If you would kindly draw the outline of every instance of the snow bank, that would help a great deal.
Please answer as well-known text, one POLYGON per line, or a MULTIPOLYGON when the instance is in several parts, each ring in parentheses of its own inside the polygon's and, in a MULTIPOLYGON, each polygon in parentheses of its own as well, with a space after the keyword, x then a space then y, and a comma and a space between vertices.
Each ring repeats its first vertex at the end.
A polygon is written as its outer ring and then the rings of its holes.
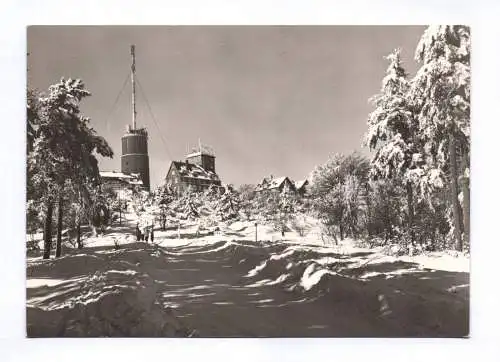
POLYGON ((29 337, 100 337, 104 336, 123 337, 179 337, 188 335, 188 331, 184 329, 173 314, 171 310, 162 308, 159 304, 155 303, 155 287, 151 280, 141 280, 139 286, 135 286, 130 283, 123 285, 109 285, 114 283, 109 280, 109 275, 102 274, 95 278, 96 275, 90 277, 98 280, 97 282, 84 284, 80 296, 54 309, 28 306, 27 311, 27 329, 29 337))
POLYGON ((316 265, 317 264, 311 263, 305 270, 299 284, 306 292, 311 289, 318 284, 324 275, 331 274, 335 274, 327 269, 321 269, 317 270, 316 265))
POLYGON ((221 251, 230 247, 235 244, 231 241, 227 241, 223 242, 219 242, 204 244, 199 244, 195 247, 187 248, 182 248, 182 251, 177 252, 169 250, 163 252, 167 255, 179 256, 186 255, 200 254, 213 253, 221 251))
POLYGON ((279 252, 271 252, 264 258, 259 260, 251 266, 245 276, 249 281, 245 288, 260 288, 277 285, 286 290, 302 293, 307 300, 325 300, 331 306, 332 314, 339 313, 358 315, 369 326, 378 325, 390 337, 396 330, 398 336, 464 336, 468 334, 468 274, 463 272, 468 264, 467 258, 439 253, 409 257, 399 257, 384 255, 382 251, 357 247, 349 243, 329 247, 284 243, 278 243, 285 247, 279 252))
MULTIPOLYGON (((283 275, 288 275, 280 281, 287 281, 288 289, 299 289, 305 291, 317 290, 325 292, 331 286, 329 280, 333 278, 342 277, 353 279, 363 282, 372 280, 381 277, 385 279, 408 277, 424 280, 430 278, 427 274, 433 271, 468 273, 469 259, 463 255, 451 255, 447 253, 437 253, 414 256, 395 256, 385 255, 382 250, 356 247, 354 240, 346 240, 332 247, 305 245, 293 243, 278 253, 270 254, 263 260, 256 264, 247 272, 246 278, 258 279, 251 285, 266 285, 283 275)), ((456 287, 454 290, 468 289, 456 287)), ((440 286, 436 288, 447 290, 440 286)), ((463 276, 457 276, 460 280, 463 276)))
POLYGON ((263 262, 252 269, 247 273, 246 277, 253 277, 260 273, 266 266, 268 262, 269 261, 265 260, 263 262))
POLYGON ((144 271, 152 268, 161 270, 165 267, 166 259, 152 250, 144 250, 130 247, 110 253, 94 255, 81 253, 65 256, 59 259, 32 262, 28 264, 27 297, 27 331, 29 337, 94 337, 105 336, 128 337, 172 337, 189 336, 189 331, 183 327, 171 310, 162 306, 157 298, 158 283, 144 271))
POLYGON ((413 256, 403 256, 398 258, 401 260, 417 263, 423 268, 430 269, 447 271, 454 272, 470 272, 470 258, 466 255, 462 253, 457 253, 455 256, 447 252, 435 252, 431 253, 413 256))
POLYGON ((247 221, 237 221, 228 225, 227 228, 233 231, 242 231, 246 229, 251 227, 255 228, 254 223, 247 221))

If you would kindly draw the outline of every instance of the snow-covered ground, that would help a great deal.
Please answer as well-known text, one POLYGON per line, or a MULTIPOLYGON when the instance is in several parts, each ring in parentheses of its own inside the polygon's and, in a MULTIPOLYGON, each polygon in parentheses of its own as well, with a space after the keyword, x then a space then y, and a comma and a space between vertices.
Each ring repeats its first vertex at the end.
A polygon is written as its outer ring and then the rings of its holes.
MULTIPOLYGON (((417 324, 409 333, 422 333, 430 328, 429 323, 438 325, 433 333, 442 336, 457 330, 468 332, 462 319, 468 315, 468 281, 469 259, 466 255, 441 252, 412 256, 389 256, 382 247, 370 249, 359 247, 355 240, 346 239, 338 243, 325 245, 320 236, 317 222, 311 218, 305 220, 308 232, 302 235, 295 231, 287 231, 284 238, 269 225, 257 224, 257 244, 255 240, 255 223, 251 221, 239 221, 226 224, 220 223, 218 231, 204 229, 195 222, 182 221, 179 229, 163 231, 155 229, 154 244, 137 243, 134 234, 135 225, 142 220, 132 213, 124 215, 123 225, 115 225, 99 236, 85 235, 83 250, 76 250, 69 244, 65 245, 64 256, 58 259, 42 260, 40 254, 30 254, 27 259, 28 329, 31 335, 133 335, 137 336, 184 335, 193 334, 174 314, 176 308, 183 310, 183 298, 215 298, 223 295, 220 291, 209 294, 193 294, 192 290, 217 289, 217 285, 225 285, 243 290, 266 289, 270 294, 250 303, 265 308, 273 298, 290 298, 278 293, 298 293, 303 295, 296 304, 311 294, 329 296, 344 303, 348 300, 359 306, 370 300, 377 306, 371 317, 384 318, 384 328, 398 328, 398 323, 417 324), (172 268, 175 263, 186 263, 188 267, 177 269, 182 280, 188 272, 200 271, 190 277, 191 288, 176 287, 175 272, 172 268), (222 274, 213 274, 212 269, 202 270, 209 265, 219 268, 225 268, 228 259, 230 263, 222 274), (232 272, 235 278, 232 282, 216 283, 218 278, 231 279, 232 272), (120 320, 120 313, 133 316, 131 321, 120 320), (89 319, 92 313, 100 313, 100 322, 89 319), (126 330, 131 325, 138 325, 136 329, 126 330), (210 259, 216 264, 202 264, 210 259), (159 292, 169 285, 169 291, 159 292), (154 315, 154 320, 144 316, 154 315), (67 332, 61 332, 62 324, 67 332), (242 284, 237 287, 231 283, 242 284)), ((220 308, 238 305, 238 301, 227 297, 209 301, 220 308)), ((195 317, 189 317, 191 324, 197 323, 195 317)), ((288 305, 285 299, 280 305, 288 305)))
MULTIPOLYGON (((359 266, 370 264, 394 263, 399 261, 418 264, 418 268, 460 272, 469 272, 470 260, 468 256, 462 253, 453 253, 444 251, 434 252, 411 256, 406 255, 400 256, 386 255, 382 246, 369 249, 357 246, 356 240, 346 239, 336 244, 331 243, 327 244, 321 239, 318 222, 313 218, 305 217, 305 222, 308 232, 301 236, 295 231, 287 231, 284 237, 270 225, 262 224, 255 225, 255 221, 237 221, 219 225, 219 231, 209 233, 205 230, 201 229, 199 224, 193 221, 183 221, 178 229, 163 231, 155 227, 155 237, 154 244, 165 247, 194 246, 207 245, 222 241, 246 240, 251 241, 255 239, 274 242, 280 242, 291 245, 284 254, 296 251, 313 251, 319 254, 338 253, 344 255, 352 255, 369 252, 372 256, 367 260, 361 257, 352 257, 348 259, 359 266)), ((94 236, 88 234, 84 241, 85 247, 113 247, 117 245, 124 245, 136 242, 134 230, 129 226, 153 224, 151 217, 141 218, 132 212, 123 214, 123 225, 129 225, 128 229, 119 225, 108 228, 104 235, 94 236)), ((29 235, 27 239, 38 241, 40 249, 43 249, 42 233, 29 235)), ((41 259, 38 257, 27 259, 29 260, 41 259)), ((322 260, 315 260, 321 264, 322 260)), ((273 255, 271 259, 277 256, 273 255)))

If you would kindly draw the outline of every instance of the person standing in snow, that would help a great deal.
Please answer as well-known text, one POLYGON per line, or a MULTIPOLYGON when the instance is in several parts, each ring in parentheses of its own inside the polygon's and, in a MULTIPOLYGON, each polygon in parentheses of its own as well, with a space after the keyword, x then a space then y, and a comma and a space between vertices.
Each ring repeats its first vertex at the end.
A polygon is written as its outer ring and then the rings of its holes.
POLYGON ((155 242, 154 241, 154 226, 152 226, 151 231, 151 243, 155 242))
POLYGON ((137 241, 140 241, 141 237, 141 233, 139 228, 139 224, 137 222, 136 229, 136 237, 137 241))
POLYGON ((99 212, 100 218, 99 217, 100 223, 100 227, 101 235, 104 235, 105 227, 105 214, 103 209, 101 208, 99 212))

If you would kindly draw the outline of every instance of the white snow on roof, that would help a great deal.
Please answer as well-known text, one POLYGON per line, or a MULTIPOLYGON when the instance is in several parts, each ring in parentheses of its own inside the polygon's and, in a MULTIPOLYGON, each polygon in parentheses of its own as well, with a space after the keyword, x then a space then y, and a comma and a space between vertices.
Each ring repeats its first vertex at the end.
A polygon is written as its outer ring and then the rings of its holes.
POLYGON ((142 186, 144 182, 140 179, 140 175, 132 173, 130 175, 119 172, 111 171, 100 171, 100 175, 103 180, 103 181, 108 180, 108 181, 112 180, 124 182, 128 184, 129 185, 133 185, 142 186))
POLYGON ((184 177, 199 179, 207 180, 220 181, 219 176, 215 173, 211 171, 206 170, 197 164, 189 163, 182 163, 178 162, 177 164, 179 168, 178 169, 181 176, 184 177))
POLYGON ((278 178, 271 178, 269 179, 265 178, 261 183, 257 185, 256 190, 259 191, 267 189, 268 190, 278 188, 280 187, 287 177, 280 177, 278 178))
POLYGON ((307 179, 303 180, 297 181, 294 183, 295 188, 298 189, 299 189, 304 186, 304 185, 307 181, 307 179))
POLYGON ((278 187, 285 181, 286 177, 280 177, 278 178, 272 179, 269 184, 269 187, 267 188, 273 189, 271 188, 276 188, 278 187))
POLYGON ((100 176, 103 178, 110 178, 129 179, 133 179, 134 177, 135 176, 128 175, 120 172, 110 171, 100 171, 100 176))

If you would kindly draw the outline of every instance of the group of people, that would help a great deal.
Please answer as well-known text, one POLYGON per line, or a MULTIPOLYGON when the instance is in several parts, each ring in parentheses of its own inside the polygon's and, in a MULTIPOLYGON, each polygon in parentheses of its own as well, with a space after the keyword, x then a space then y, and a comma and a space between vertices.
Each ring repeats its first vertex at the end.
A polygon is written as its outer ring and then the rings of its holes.
POLYGON ((154 240, 154 227, 152 224, 150 229, 149 231, 148 227, 144 228, 142 232, 140 228, 139 229, 139 225, 137 222, 136 229, 136 237, 137 241, 143 241, 148 242, 149 238, 150 239, 152 243, 154 240))

